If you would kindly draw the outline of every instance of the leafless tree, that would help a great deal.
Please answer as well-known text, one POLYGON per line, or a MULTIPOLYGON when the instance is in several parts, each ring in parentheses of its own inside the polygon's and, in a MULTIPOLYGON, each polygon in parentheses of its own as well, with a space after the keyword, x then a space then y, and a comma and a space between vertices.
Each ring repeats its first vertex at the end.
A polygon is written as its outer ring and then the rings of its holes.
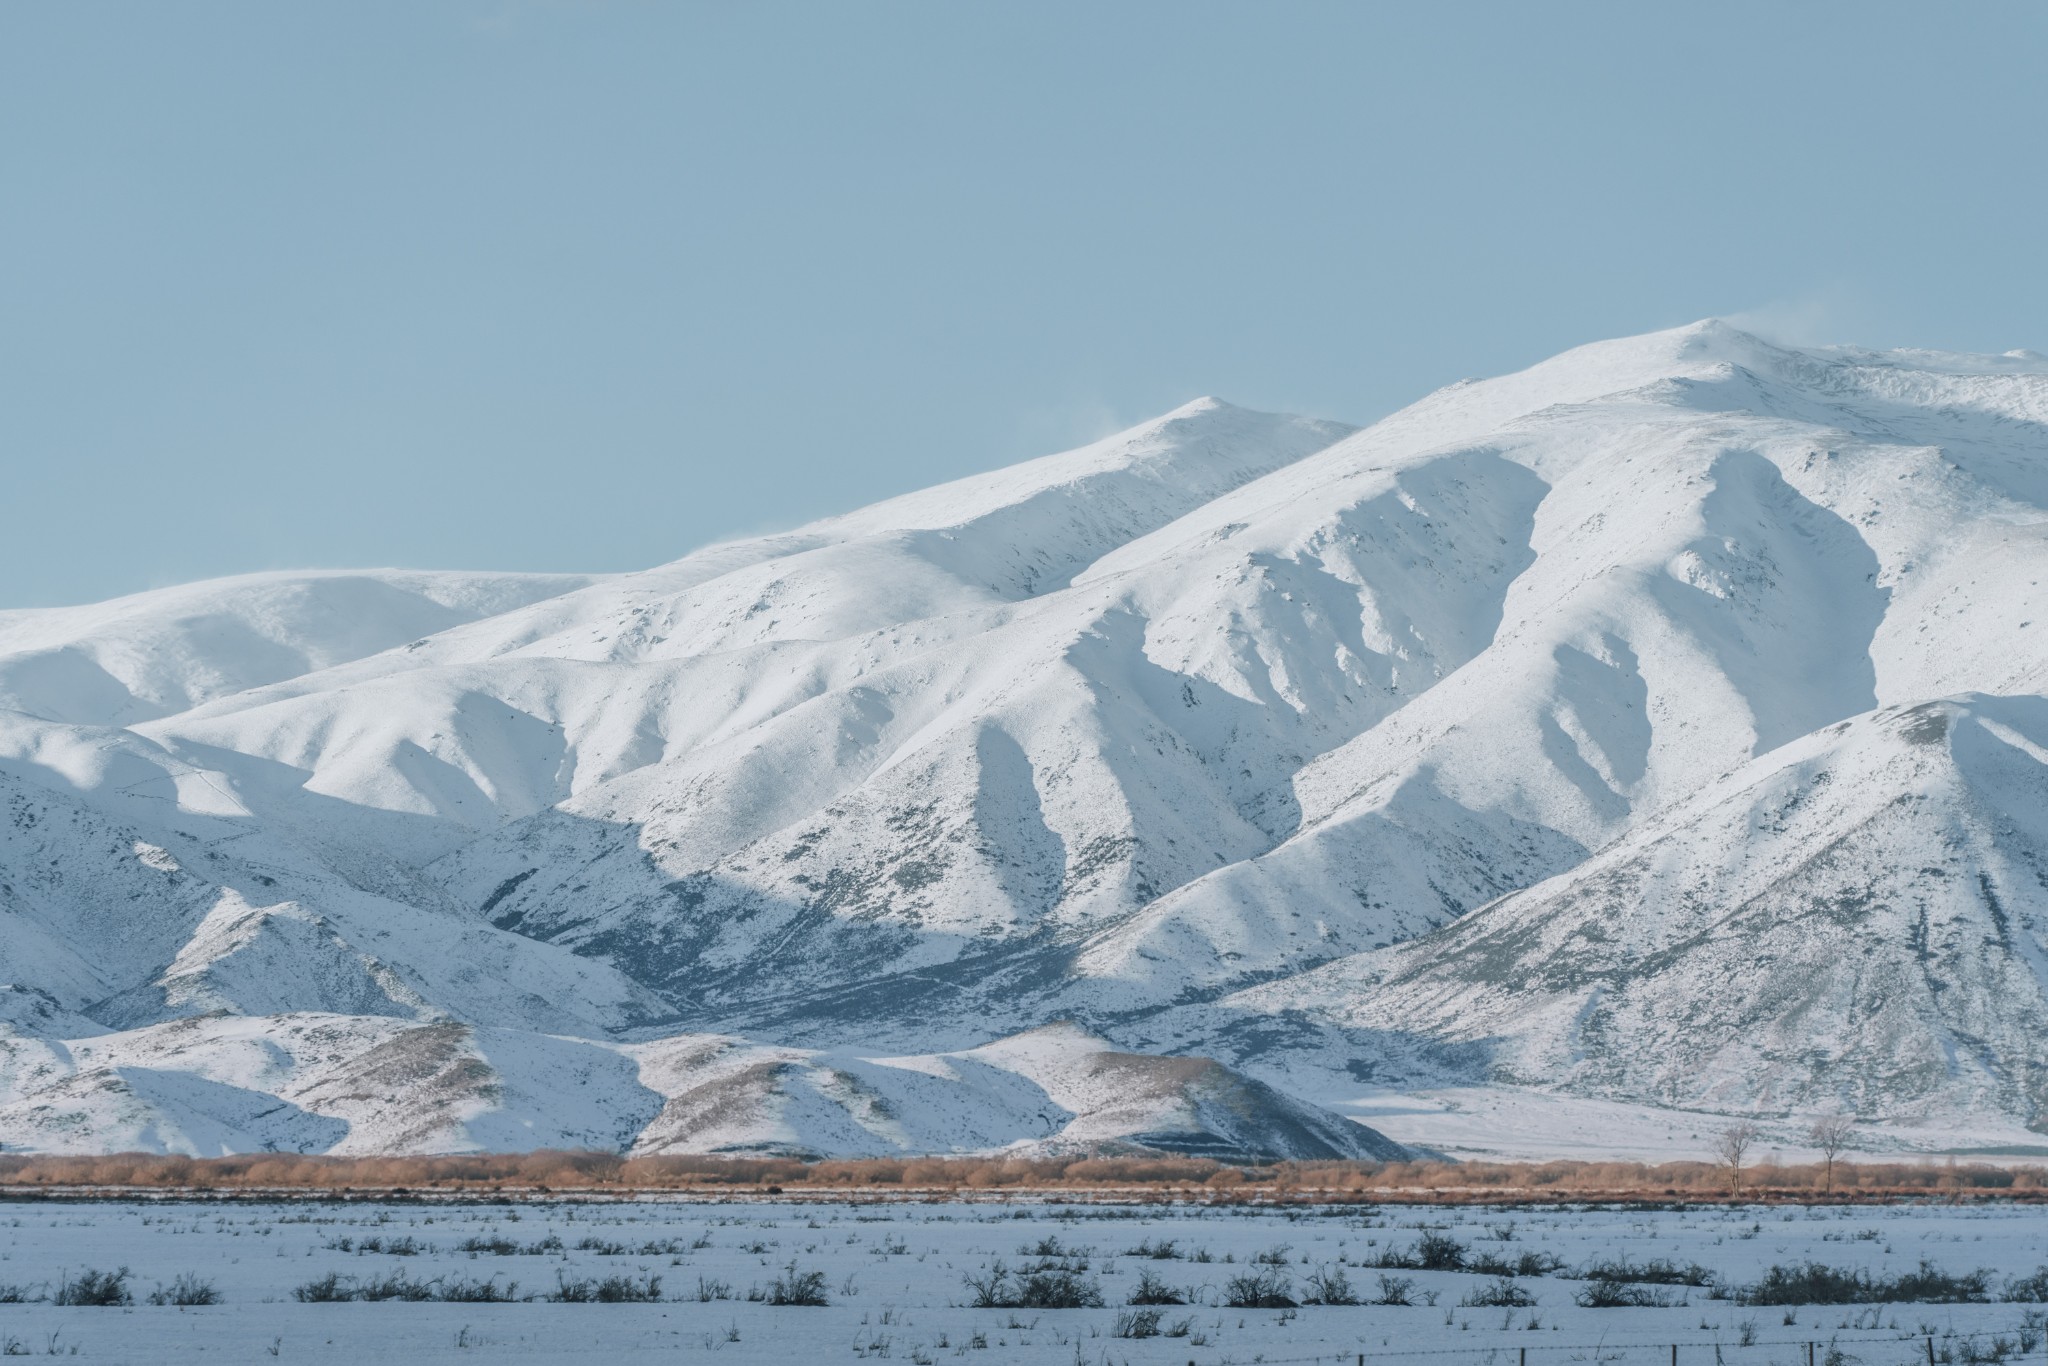
POLYGON ((1756 1125, 1747 1121, 1739 1121, 1724 1128, 1716 1138, 1715 1153, 1719 1162, 1730 1169, 1732 1191, 1739 1196, 1741 1174, 1749 1151, 1760 1136, 1760 1132, 1756 1125))
POLYGON ((1817 1117, 1809 1128, 1807 1137, 1812 1146, 1822 1152, 1825 1162, 1825 1189, 1832 1192, 1832 1167, 1837 1157, 1849 1144, 1854 1124, 1853 1118, 1845 1114, 1835 1113, 1817 1117))

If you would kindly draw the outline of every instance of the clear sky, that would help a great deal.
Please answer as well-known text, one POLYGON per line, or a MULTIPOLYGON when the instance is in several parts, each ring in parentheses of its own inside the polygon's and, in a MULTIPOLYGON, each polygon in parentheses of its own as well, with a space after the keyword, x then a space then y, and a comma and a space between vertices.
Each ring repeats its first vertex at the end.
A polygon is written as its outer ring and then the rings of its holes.
POLYGON ((11 1, 0 10, 0 607, 75 602, 213 574, 307 565, 621 570, 1087 440, 1209 392, 1245 405, 1367 421, 1455 378, 1512 369, 1579 342, 1735 313, 1784 338, 1988 350, 2048 344, 2048 3, 1366 3, 681 3, 11 1))

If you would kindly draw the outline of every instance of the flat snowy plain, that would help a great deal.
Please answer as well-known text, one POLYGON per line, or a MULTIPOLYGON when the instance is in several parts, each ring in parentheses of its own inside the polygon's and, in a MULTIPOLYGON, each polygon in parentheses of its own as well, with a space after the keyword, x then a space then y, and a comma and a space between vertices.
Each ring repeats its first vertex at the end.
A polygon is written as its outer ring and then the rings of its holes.
POLYGON ((598 1362, 711 1358, 729 1362, 807 1362, 1256 1363, 1422 1360, 1445 1363, 1670 1362, 1767 1363, 1822 1362, 1917 1363, 1974 1360, 2039 1357, 2048 1341, 2038 1303, 1762 1307, 1715 1297, 1708 1287, 1645 1286, 1663 1307, 1591 1308, 1579 1305, 1593 1263, 1697 1263, 1730 1287, 1756 1282, 1770 1266, 1818 1262, 1888 1278, 1927 1262, 1950 1274, 1986 1269, 1992 1296, 2048 1261, 2048 1216, 2024 1206, 1726 1207, 1672 1209, 948 1203, 285 1203, 101 1201, 0 1205, 0 1354, 62 1354, 100 1362, 598 1362), (343 1286, 401 1274, 410 1281, 490 1282, 526 1297, 608 1277, 659 1278, 660 1303, 301 1302, 294 1291, 335 1273, 343 1286), (1533 1307, 1477 1307, 1464 1303, 1503 1284, 1495 1275, 1380 1269, 1375 1263, 1432 1235, 1456 1240, 1470 1256, 1555 1258, 1563 1271, 1515 1279, 1533 1307), (1101 1291, 1104 1307, 1065 1310, 973 1308, 968 1276, 985 1277, 999 1258, 1011 1269, 1059 1260, 1101 1291), (1264 1271, 1282 1275, 1298 1299, 1318 1272, 1341 1271, 1362 1299, 1380 1298, 1386 1277, 1407 1282, 1410 1304, 1248 1309, 1222 1307, 1230 1278, 1264 1271), (123 1268, 136 1305, 72 1308, 34 1299, 82 1270, 123 1268), (1192 1301, 1158 1311, 1159 1337, 1117 1337, 1135 1313, 1124 1304, 1147 1272, 1192 1301), (748 1300, 790 1270, 821 1273, 826 1307, 789 1307, 748 1300), (212 1283, 223 1303, 184 1309, 146 1304, 149 1293, 186 1273, 212 1283), (464 1243, 519 1247, 511 1255, 462 1251, 464 1243), (6 1303, 7 1286, 31 1298, 6 1303))

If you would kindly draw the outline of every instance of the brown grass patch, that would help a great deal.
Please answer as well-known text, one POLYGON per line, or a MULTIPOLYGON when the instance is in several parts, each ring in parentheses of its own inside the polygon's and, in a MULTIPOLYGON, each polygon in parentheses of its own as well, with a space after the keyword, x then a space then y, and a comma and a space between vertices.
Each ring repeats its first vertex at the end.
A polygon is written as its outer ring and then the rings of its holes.
MULTIPOLYGON (((1070 1193, 1084 1198, 1492 1203, 1731 1201, 1727 1169, 1705 1162, 1646 1164, 1618 1162, 1305 1162, 1243 1167, 1173 1156, 931 1157, 805 1161, 780 1157, 656 1156, 630 1158, 599 1152, 539 1151, 521 1154, 353 1158, 266 1153, 208 1159, 140 1154, 96 1156, 0 1155, 0 1195, 142 1192, 257 1192, 310 1195, 420 1193, 494 1195, 677 1193, 863 1197, 1070 1193)), ((2048 1200, 2048 1170, 1950 1162, 1836 1164, 1830 1192, 1821 1166, 1760 1166, 1745 1171, 1740 1201, 1878 1202, 1905 1198, 2048 1200)))

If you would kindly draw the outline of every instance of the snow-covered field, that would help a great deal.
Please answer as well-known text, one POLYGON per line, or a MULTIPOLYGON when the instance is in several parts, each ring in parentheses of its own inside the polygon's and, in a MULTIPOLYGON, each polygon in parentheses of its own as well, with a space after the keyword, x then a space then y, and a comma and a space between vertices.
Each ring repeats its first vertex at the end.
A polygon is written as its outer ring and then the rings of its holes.
POLYGON ((1988 1359, 2002 1338, 2010 1360, 2044 1352, 2041 1305, 2019 1302, 1782 1307, 1739 1302, 1771 1266, 1817 1262, 1889 1279, 1925 1263, 1954 1275, 1983 1269, 1994 1298, 2048 1260, 2048 1214, 2031 1207, 1744 1207, 1675 1210, 874 1203, 242 1203, 121 1201, 0 1205, 0 1351, 110 1362, 601 1362, 711 1357, 730 1362, 1236 1363, 1421 1359, 1446 1363, 1670 1362, 1787 1363, 1813 1361, 1917 1362, 1988 1359), (1011 1273, 1046 1266, 1101 1294, 1100 1308, 975 1308, 968 1278, 988 1278, 999 1259, 1011 1273), (1652 1307, 1587 1308, 1588 1267, 1621 1262, 1702 1268, 1738 1299, 1706 1286, 1636 1284, 1652 1307), (439 1287, 490 1285, 513 1302, 306 1302, 295 1292, 330 1277, 339 1290, 392 1278, 439 1287), (1365 1304, 1227 1308, 1231 1281, 1261 1274, 1293 1300, 1340 1275, 1365 1304), (1384 1259, 1412 1260, 1423 1238, 1450 1239, 1463 1259, 1562 1266, 1517 1277, 1381 1266, 1384 1259), (39 1299, 82 1271, 126 1269, 133 1306, 65 1306, 39 1299), (1157 1308, 1154 1337, 1118 1336, 1142 1316, 1126 1303, 1147 1276, 1189 1300, 1157 1308), (560 1302, 563 1287, 594 1287, 609 1277, 660 1295, 655 1303, 560 1302), (186 1275, 213 1286, 221 1303, 187 1308, 146 1303, 186 1275), (815 1272, 824 1307, 774 1305, 756 1297, 815 1272), (1524 1308, 1471 1304, 1510 1285, 1534 1299, 1524 1308))

